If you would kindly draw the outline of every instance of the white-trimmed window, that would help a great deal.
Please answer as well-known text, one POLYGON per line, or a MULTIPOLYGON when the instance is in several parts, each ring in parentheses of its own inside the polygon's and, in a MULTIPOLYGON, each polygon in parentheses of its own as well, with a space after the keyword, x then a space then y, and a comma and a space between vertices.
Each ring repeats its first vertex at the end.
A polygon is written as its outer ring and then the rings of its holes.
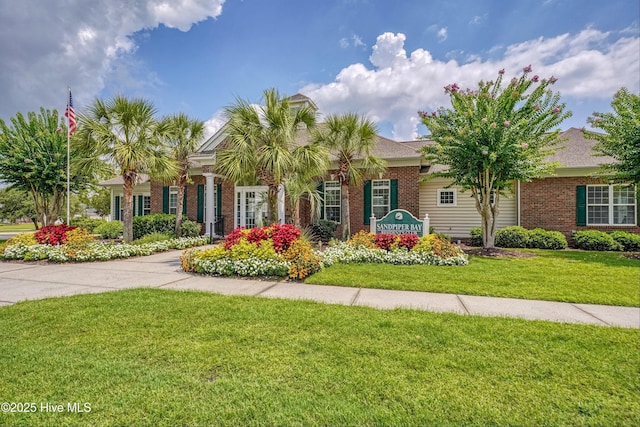
POLYGON ((587 188, 587 225, 635 225, 636 219, 636 211, 635 188, 631 185, 589 185, 587 188))
POLYGON ((143 198, 143 210, 142 214, 145 215, 150 215, 151 213, 151 197, 146 195, 144 195, 143 198))
POLYGON ((175 215, 177 213, 178 191, 178 187, 176 186, 173 186, 169 187, 169 212, 167 213, 175 215))
POLYGON ((372 203, 371 203, 373 215, 378 219, 383 218, 390 210, 390 180, 372 180, 372 203))
POLYGON ((324 181, 324 218, 331 221, 340 222, 341 216, 341 187, 339 181, 324 181))
POLYGON ((437 189, 437 206, 442 207, 457 206, 457 193, 455 189, 437 189))

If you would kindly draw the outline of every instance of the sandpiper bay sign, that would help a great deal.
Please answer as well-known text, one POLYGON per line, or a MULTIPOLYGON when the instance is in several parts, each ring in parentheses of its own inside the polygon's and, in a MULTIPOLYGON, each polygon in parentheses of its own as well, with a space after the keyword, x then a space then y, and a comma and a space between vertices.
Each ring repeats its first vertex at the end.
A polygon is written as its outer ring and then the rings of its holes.
POLYGON ((391 211, 381 219, 377 220, 373 215, 370 220, 370 231, 375 234, 385 233, 388 234, 417 234, 419 237, 429 233, 429 217, 426 213, 424 219, 420 220, 415 217, 408 211, 401 209, 397 209, 391 211))

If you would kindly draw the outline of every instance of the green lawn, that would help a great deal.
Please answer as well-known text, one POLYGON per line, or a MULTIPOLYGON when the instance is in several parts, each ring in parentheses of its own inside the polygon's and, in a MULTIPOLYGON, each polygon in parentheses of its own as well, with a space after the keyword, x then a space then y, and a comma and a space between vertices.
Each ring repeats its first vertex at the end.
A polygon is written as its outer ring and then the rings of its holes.
POLYGON ((69 402, 90 403, 91 413, 0 413, 1 425, 227 425, 236 426, 279 425, 611 425, 640 425, 638 330, 432 313, 405 310, 385 311, 362 307, 348 307, 307 302, 220 296, 204 293, 140 289, 29 302, 0 308, 0 401, 65 404, 69 402))
POLYGON ((18 232, 35 231, 35 227, 33 223, 28 223, 26 224, 0 224, 0 233, 18 232))
POLYGON ((464 267, 412 266, 395 266, 376 264, 337 264, 308 278, 305 283, 387 289, 436 292, 505 297, 626 306, 640 306, 640 261, 625 258, 619 253, 576 251, 552 251, 534 250, 535 258, 496 258, 471 256, 469 265, 464 267))

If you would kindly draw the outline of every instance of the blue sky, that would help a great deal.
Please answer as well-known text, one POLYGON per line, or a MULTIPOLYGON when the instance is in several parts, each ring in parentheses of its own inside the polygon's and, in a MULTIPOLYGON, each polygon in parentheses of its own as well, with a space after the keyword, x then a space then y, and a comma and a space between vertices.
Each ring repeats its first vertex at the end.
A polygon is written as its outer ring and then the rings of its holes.
POLYGON ((155 104, 160 115, 183 112, 206 122, 210 134, 223 124, 222 109, 237 96, 258 103, 264 89, 273 87, 290 96, 300 91, 314 99, 324 114, 356 111, 377 121, 383 135, 400 140, 414 139, 425 130, 418 123, 417 110, 434 110, 449 103, 442 87, 455 81, 462 87, 474 87, 478 81, 492 79, 502 67, 510 78, 530 64, 541 77, 558 77, 555 87, 575 115, 561 127, 583 127, 592 111, 607 111, 615 90, 623 85, 637 93, 640 89, 640 61, 639 8, 637 0, 539 0, 517 1, 333 0, 319 1, 295 0, 110 0, 21 0, 0 0, 0 50, 4 65, 0 71, 0 89, 4 95, 0 108, 0 117, 6 120, 17 112, 36 111, 41 107, 63 109, 67 84, 72 87, 78 112, 96 97, 109 97, 117 93, 147 98, 155 104))

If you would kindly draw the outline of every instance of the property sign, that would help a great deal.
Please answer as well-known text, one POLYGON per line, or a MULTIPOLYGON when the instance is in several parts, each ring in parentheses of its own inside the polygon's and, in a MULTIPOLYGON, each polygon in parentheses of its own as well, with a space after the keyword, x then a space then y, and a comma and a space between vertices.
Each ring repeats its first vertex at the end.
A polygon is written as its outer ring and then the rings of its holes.
POLYGON ((370 225, 370 232, 377 234, 383 233, 392 234, 416 234, 422 236, 429 233, 429 219, 427 213, 424 220, 420 220, 415 217, 408 211, 401 209, 397 209, 391 211, 381 219, 379 221, 374 217, 371 218, 370 225))

